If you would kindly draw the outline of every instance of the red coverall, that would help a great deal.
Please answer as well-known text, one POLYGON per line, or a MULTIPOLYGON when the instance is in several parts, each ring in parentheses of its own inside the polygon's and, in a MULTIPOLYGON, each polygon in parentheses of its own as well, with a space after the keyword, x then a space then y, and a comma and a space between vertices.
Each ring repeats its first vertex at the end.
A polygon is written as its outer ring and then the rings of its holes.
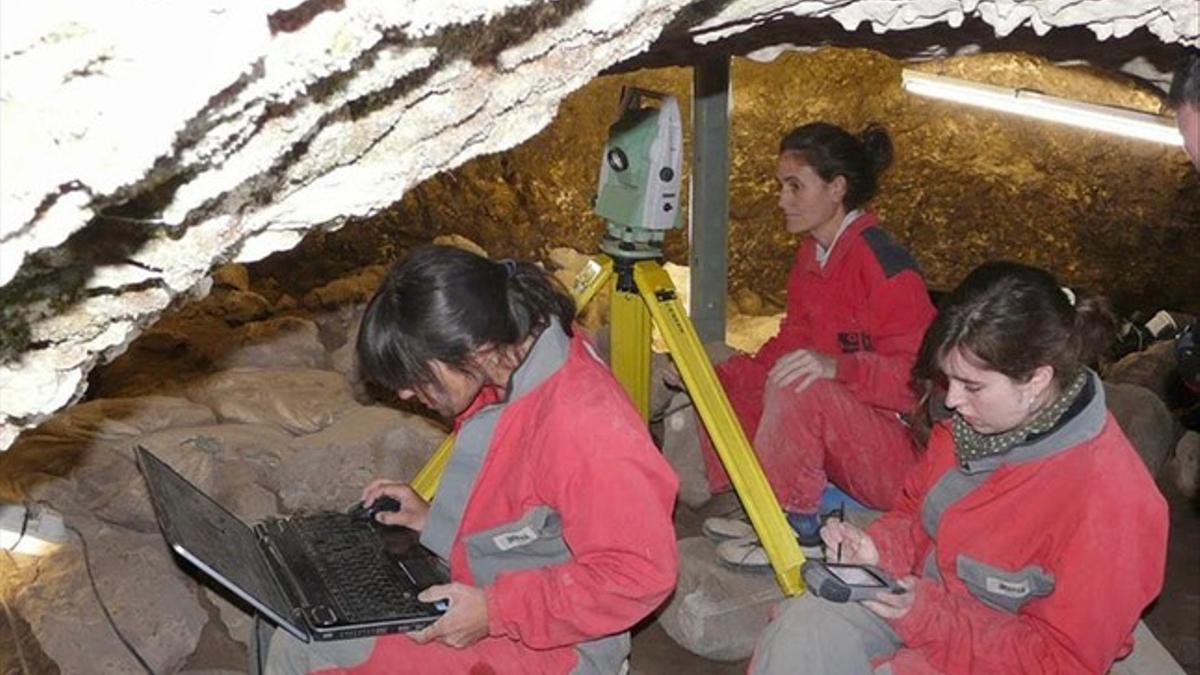
POLYGON ((419 645, 402 635, 304 646, 277 631, 270 650, 304 651, 303 659, 321 673, 477 673, 482 675, 616 672, 629 651, 628 630, 665 600, 677 580, 677 551, 671 516, 678 482, 623 390, 580 335, 568 339, 555 323, 544 331, 512 379, 508 401, 499 401, 495 391, 485 390, 462 418, 454 453, 442 479, 421 542, 436 552, 448 543, 452 580, 486 589, 490 634, 465 650, 434 643, 419 645), (494 425, 473 438, 485 440, 482 448, 472 448, 468 430, 472 422, 494 414, 494 425), (480 460, 472 475, 457 473, 456 461, 474 453, 480 460), (600 648, 589 653, 584 642, 600 648))
POLYGON ((1132 632, 1141 612, 1162 588, 1168 528, 1167 506, 1139 456, 1105 407, 1101 390, 1078 419, 1033 449, 1021 449, 964 472, 958 469, 949 424, 936 427, 920 464, 910 473, 896 507, 866 529, 880 551, 880 566, 897 576, 919 575, 915 604, 903 618, 888 622, 905 645, 887 659, 895 675, 934 673, 1105 673, 1115 659, 1132 650, 1132 632))
MULTIPOLYGON (((897 414, 910 412, 915 401, 907 383, 923 335, 935 313, 923 280, 912 257, 878 226, 878 218, 870 211, 853 220, 836 241, 823 268, 818 262, 816 240, 810 237, 800 245, 788 282, 788 307, 778 335, 767 342, 755 356, 737 355, 716 367, 717 374, 784 510, 815 512, 828 479, 869 507, 891 508, 907 471, 916 462, 916 444, 897 414), (791 385, 781 389, 767 386, 767 375, 780 357, 799 349, 810 349, 836 356, 836 380, 819 380, 797 395, 791 385)), ((706 433, 700 435, 711 488, 716 493, 729 488, 729 480, 706 433)))

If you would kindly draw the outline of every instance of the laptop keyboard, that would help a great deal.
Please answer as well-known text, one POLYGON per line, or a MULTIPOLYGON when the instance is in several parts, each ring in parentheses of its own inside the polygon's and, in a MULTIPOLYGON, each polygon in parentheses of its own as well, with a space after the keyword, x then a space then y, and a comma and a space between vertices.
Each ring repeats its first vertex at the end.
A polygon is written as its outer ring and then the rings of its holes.
POLYGON ((332 513, 315 515, 293 520, 291 524, 306 553, 325 582, 329 595, 338 607, 343 620, 349 622, 365 622, 420 612, 424 605, 417 600, 412 587, 415 581, 407 578, 407 572, 385 554, 377 536, 369 524, 355 523, 343 514, 332 513))

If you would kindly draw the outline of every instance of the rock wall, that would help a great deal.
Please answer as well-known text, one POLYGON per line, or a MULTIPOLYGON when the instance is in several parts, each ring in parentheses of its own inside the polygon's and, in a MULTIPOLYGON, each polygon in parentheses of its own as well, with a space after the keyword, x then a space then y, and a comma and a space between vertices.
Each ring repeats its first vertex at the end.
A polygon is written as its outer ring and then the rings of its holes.
POLYGON ((1164 42, 1198 44, 1197 9, 1192 0, 1107 0, 1103 1, 921 0, 900 3, 756 0, 723 3, 491 0, 444 3, 433 0, 280 0, 252 4, 211 0, 166 6, 149 2, 109 5, 72 0, 62 3, 6 3, 3 7, 0 172, 4 173, 0 232, 0 448, 8 447, 20 431, 81 396, 88 371, 98 362, 122 351, 136 333, 175 301, 208 293, 208 271, 221 262, 254 260, 296 244, 307 232, 378 212, 426 178, 478 156, 516 146, 550 122, 561 100, 606 68, 645 51, 666 27, 700 41, 747 30, 780 14, 831 17, 846 27, 867 24, 879 32, 980 19, 1003 33, 1025 25, 1041 31, 1057 26, 1087 26, 1101 39, 1144 27, 1164 42))
MULTIPOLYGON (((1037 56, 1000 53, 958 57, 920 64, 905 63, 871 50, 827 48, 812 53, 786 52, 769 62, 734 60, 729 260, 731 290, 749 289, 780 304, 797 240, 783 230, 776 204, 775 160, 778 140, 790 127, 822 119, 856 130, 873 121, 883 122, 893 133, 897 158, 885 177, 875 204, 889 230, 912 250, 934 288, 950 288, 974 266, 991 258, 1017 259, 1051 269, 1067 282, 1109 294, 1124 309, 1172 307, 1200 313, 1200 180, 1181 150, 924 99, 900 90, 900 69, 916 68, 999 85, 1031 88, 1069 98, 1145 110, 1158 109, 1162 97, 1130 79, 1083 67, 1059 67, 1037 56)), ((594 252, 603 224, 591 211, 601 150, 624 83, 678 95, 685 119, 690 112, 690 72, 677 67, 599 77, 564 100, 553 123, 526 143, 503 153, 481 157, 421 183, 380 215, 304 243, 253 266, 255 276, 315 285, 365 264, 384 264, 408 246, 451 231, 467 233, 495 255, 546 259, 546 250, 559 246, 594 252)), ((672 261, 686 262, 686 231, 670 233, 666 249, 672 261)), ((685 152, 690 150, 690 129, 685 128, 685 152)), ((308 292, 303 284, 289 292, 308 292)))

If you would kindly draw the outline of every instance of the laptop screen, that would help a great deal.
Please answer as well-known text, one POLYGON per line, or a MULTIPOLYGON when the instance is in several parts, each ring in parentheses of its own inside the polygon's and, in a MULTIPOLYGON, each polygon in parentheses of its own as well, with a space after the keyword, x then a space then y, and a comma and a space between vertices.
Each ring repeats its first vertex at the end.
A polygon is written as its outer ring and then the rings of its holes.
POLYGON ((293 617, 291 604, 278 591, 253 531, 239 519, 227 511, 150 452, 139 446, 137 450, 138 460, 146 479, 161 529, 173 550, 221 583, 301 639, 308 639, 293 617))

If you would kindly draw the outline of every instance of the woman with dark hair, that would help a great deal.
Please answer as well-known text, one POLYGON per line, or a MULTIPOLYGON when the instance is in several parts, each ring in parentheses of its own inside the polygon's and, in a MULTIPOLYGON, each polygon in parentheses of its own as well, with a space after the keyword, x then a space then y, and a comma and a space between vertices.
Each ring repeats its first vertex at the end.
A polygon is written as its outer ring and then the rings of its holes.
POLYGON ((1139 456, 1107 410, 1101 380, 1085 365, 1111 343, 1114 323, 1102 300, 1063 288, 1044 270, 998 261, 978 267, 947 297, 923 342, 917 373, 936 374, 952 418, 936 423, 922 459, 908 477, 896 507, 863 530, 846 523, 829 521, 822 530, 827 560, 878 566, 898 579, 904 593, 883 592, 863 603, 836 604, 808 594, 788 601, 761 638, 750 673, 770 673, 1103 673, 1132 647, 1132 632, 1142 610, 1158 595, 1163 581, 1168 523, 1166 505, 1139 456))
POLYGON ((386 495, 400 501, 401 510, 375 516, 383 524, 403 525, 421 532, 421 543, 448 562, 452 583, 423 591, 423 601, 447 600, 450 608, 436 623, 416 633, 307 645, 277 630, 267 653, 267 672, 574 673, 617 673, 630 652, 629 629, 655 609, 675 585, 677 556, 671 516, 677 483, 628 398, 582 336, 573 332, 574 301, 537 265, 512 261, 494 262, 457 248, 430 246, 416 250, 392 269, 363 316, 357 346, 363 371, 376 382, 455 421, 458 438, 431 505, 401 481, 375 480, 362 491, 364 505, 386 495))
MULTIPOLYGON (((900 415, 914 406, 908 376, 922 336, 935 311, 914 259, 881 228, 877 216, 867 207, 893 154, 888 132, 873 124, 857 136, 829 123, 811 123, 795 129, 781 140, 778 159, 779 203, 789 233, 803 237, 788 280, 788 307, 778 334, 753 355, 738 355, 717 366, 717 373, 802 546, 819 548, 820 501, 829 481, 866 506, 881 509, 892 507, 906 473, 916 460, 916 445, 900 415)), ((747 522, 713 517, 704 524, 709 536, 728 539, 717 547, 721 558, 733 564, 766 565, 768 561, 747 522)), ((711 492, 727 490, 730 482, 706 435, 700 434, 711 492)))

